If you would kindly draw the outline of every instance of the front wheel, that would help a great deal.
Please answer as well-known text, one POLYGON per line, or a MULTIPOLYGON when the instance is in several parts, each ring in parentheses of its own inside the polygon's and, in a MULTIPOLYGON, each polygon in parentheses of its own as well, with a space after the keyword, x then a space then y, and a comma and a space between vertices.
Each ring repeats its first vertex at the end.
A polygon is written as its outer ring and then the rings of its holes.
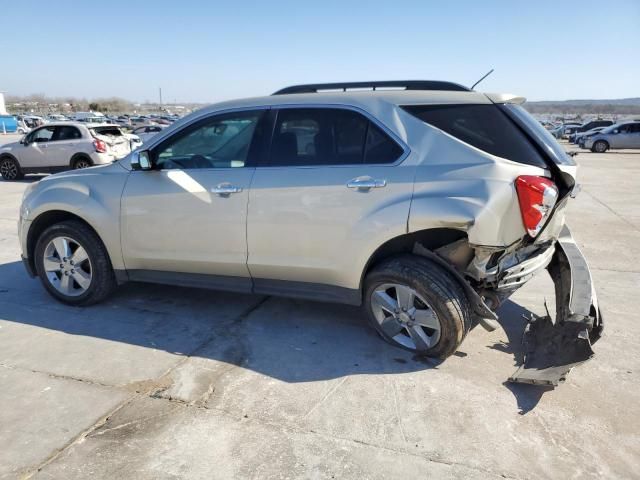
POLYGON ((5 157, 0 160, 0 174, 4 180, 11 181, 23 179, 24 175, 17 161, 9 157, 5 157))
POLYGON ((105 246, 95 232, 83 223, 76 221, 67 221, 48 227, 38 239, 34 253, 34 259, 36 270, 44 286, 50 294, 60 301, 72 305, 86 305, 96 303, 107 297, 116 287, 115 276, 105 246))
POLYGON ((602 140, 598 140, 593 144, 592 148, 592 152, 599 153, 603 153, 607 151, 609 147, 609 146, 607 142, 602 140))
POLYGON ((426 258, 413 255, 405 255, 389 259, 374 268, 365 279, 364 309, 369 322, 386 341, 395 346, 412 351, 420 355, 444 359, 454 353, 472 326, 470 308, 466 294, 453 276, 442 267, 426 258))

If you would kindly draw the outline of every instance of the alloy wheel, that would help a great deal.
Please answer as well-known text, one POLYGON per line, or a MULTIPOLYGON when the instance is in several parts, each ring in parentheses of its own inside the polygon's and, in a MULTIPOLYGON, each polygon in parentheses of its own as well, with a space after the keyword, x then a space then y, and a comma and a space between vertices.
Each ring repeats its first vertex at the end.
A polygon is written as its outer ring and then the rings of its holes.
POLYGON ((372 311, 383 332, 394 341, 407 348, 421 352, 427 351, 436 345, 440 337, 441 325, 437 315, 429 303, 413 289, 409 286, 392 283, 386 283, 379 286, 373 291, 370 299, 372 311))
POLYGON ((56 290, 64 295, 71 296, 77 296, 81 295, 87 291, 91 284, 92 276, 92 266, 86 250, 76 241, 68 237, 59 236, 52 239, 47 245, 44 250, 43 259, 43 266, 48 281, 56 290))
POLYGON ((4 179, 9 180, 15 180, 18 175, 18 168, 16 164, 11 160, 6 159, 0 163, 0 174, 4 179))

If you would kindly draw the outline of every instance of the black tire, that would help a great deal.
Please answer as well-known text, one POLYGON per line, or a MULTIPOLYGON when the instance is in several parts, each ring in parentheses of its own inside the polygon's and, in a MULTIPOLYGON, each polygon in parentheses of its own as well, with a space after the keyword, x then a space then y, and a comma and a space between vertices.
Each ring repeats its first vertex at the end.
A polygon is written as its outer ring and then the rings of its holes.
POLYGON ((38 238, 34 252, 34 262, 38 276, 47 291, 58 300, 69 305, 88 305, 97 303, 108 297, 116 289, 116 282, 113 270, 106 248, 101 240, 93 230, 81 222, 73 220, 69 220, 48 227, 38 238), (91 283, 85 292, 77 296, 70 296, 62 294, 51 284, 44 269, 44 251, 49 242, 55 238, 61 236, 68 237, 83 247, 86 251, 91 264, 91 283))
POLYGON ((84 155, 77 155, 72 158, 71 163, 72 170, 73 169, 78 169, 87 168, 93 165, 93 164, 90 158, 84 155))
POLYGON ((592 146, 591 151, 595 153, 602 153, 606 152, 609 148, 609 143, 603 140, 597 140, 592 146))
POLYGON ((368 321, 373 327, 386 341, 395 346, 426 356, 444 359, 454 353, 472 327, 471 309, 466 294, 455 278, 446 269, 424 257, 413 255, 403 255, 387 259, 375 267, 365 278, 365 283, 363 305, 368 321), (407 347, 385 334, 375 317, 372 307, 371 297, 376 288, 387 283, 394 283, 408 286, 414 290, 428 302, 440 321, 440 336, 436 344, 427 350, 421 351, 407 347))
POLYGON ((24 174, 21 169, 19 164, 13 157, 9 156, 4 156, 0 158, 0 174, 5 181, 11 181, 20 180, 24 178, 24 174))

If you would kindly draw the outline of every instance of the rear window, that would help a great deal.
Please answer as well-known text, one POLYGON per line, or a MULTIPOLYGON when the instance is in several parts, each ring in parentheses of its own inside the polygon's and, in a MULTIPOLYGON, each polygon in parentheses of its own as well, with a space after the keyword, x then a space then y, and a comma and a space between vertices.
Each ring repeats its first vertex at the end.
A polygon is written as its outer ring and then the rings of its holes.
POLYGON ((401 107, 406 111, 428 124, 441 130, 468 144, 493 155, 521 163, 545 168, 546 164, 540 154, 527 138, 511 120, 494 105, 455 104, 457 105, 414 105, 401 107))
POLYGON ((97 134, 102 135, 119 136, 123 136, 122 132, 119 128, 115 127, 99 127, 91 129, 97 134))

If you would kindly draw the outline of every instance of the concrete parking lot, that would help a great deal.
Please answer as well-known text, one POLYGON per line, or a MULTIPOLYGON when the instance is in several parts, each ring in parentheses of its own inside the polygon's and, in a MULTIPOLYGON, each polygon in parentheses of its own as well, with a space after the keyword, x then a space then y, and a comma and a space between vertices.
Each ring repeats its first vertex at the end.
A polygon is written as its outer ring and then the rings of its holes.
POLYGON ((339 305, 140 284, 125 284, 109 302, 89 308, 69 308, 50 299, 38 281, 28 278, 20 262, 16 226, 22 191, 36 176, 17 183, 0 182, 0 478, 294 478, 637 478, 640 466, 640 354, 638 350, 640 297, 640 150, 602 154, 580 153, 582 192, 571 204, 567 221, 591 265, 606 324, 605 335, 595 347, 596 358, 571 372, 566 383, 554 390, 504 383, 521 357, 520 339, 528 312, 544 313, 543 300, 553 298, 552 282, 543 274, 519 291, 500 311, 503 329, 490 333, 476 327, 455 355, 440 364, 417 359, 382 342, 364 323, 357 309, 339 305))

